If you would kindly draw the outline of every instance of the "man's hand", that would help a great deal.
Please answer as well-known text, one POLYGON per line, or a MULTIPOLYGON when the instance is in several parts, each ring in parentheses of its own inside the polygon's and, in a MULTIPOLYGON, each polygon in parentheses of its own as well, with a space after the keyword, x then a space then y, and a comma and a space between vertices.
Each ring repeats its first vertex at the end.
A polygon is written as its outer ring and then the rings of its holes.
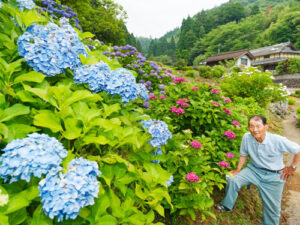
POLYGON ((236 169, 237 170, 233 170, 228 173, 230 173, 234 176, 240 172, 240 170, 236 169))
POLYGON ((294 173, 296 169, 291 168, 293 167, 287 166, 289 167, 286 167, 279 172, 280 173, 282 173, 281 177, 280 178, 280 179, 287 180, 289 176, 293 174, 294 173))

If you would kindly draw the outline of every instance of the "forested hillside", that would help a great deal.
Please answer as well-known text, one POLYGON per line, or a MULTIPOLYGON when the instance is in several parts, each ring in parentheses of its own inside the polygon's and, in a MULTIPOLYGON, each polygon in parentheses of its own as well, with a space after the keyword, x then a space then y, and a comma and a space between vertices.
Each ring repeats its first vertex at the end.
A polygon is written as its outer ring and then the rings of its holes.
POLYGON ((142 46, 144 51, 149 57, 167 64, 196 65, 201 61, 213 54, 247 48, 251 49, 273 44, 290 41, 294 44, 296 48, 300 48, 300 1, 280 1, 258 0, 232 0, 227 3, 209 10, 202 11, 191 17, 182 20, 181 28, 167 33, 173 35, 165 35, 158 39, 151 40, 148 49, 142 46))

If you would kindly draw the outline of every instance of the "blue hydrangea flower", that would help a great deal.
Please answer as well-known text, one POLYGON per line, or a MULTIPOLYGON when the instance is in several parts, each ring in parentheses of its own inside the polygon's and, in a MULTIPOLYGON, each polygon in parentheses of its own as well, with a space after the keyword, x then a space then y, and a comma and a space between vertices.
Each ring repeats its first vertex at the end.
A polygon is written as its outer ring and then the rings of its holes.
POLYGON ((168 187, 171 186, 172 182, 174 181, 173 176, 172 174, 169 179, 169 180, 166 181, 168 187))
POLYGON ((52 219, 57 216, 58 222, 70 219, 74 219, 78 216, 80 209, 86 206, 94 204, 94 199, 98 197, 99 187, 99 183, 97 179, 102 173, 98 170, 98 163, 81 158, 76 158, 69 163, 68 167, 68 171, 64 174, 61 172, 62 168, 57 168, 50 171, 46 178, 39 182, 39 188, 42 205, 42 207, 45 213, 52 219))
POLYGON ((2 151, 5 153, 1 155, 0 160, 0 175, 5 181, 10 180, 10 183, 20 180, 25 180, 29 182, 32 175, 39 178, 44 174, 47 174, 51 168, 58 167, 61 163, 63 158, 67 157, 67 150, 64 149, 61 143, 45 134, 32 133, 28 135, 28 137, 21 139, 17 139, 10 142, 2 151))
POLYGON ((145 100, 149 100, 149 95, 148 90, 144 84, 142 83, 138 84, 137 83, 138 91, 138 96, 145 100))
POLYGON ((2 7, 2 3, 1 0, 0 1, 0 9, 2 7))
POLYGON ((106 91, 107 81, 111 73, 110 68, 107 64, 103 62, 99 62, 99 63, 92 65, 86 65, 80 66, 74 70, 74 83, 88 83, 89 85, 89 89, 94 93, 96 93, 100 91, 106 91))
POLYGON ((122 102, 127 103, 131 100, 132 100, 136 99, 139 92, 139 91, 135 78, 132 73, 128 70, 123 68, 113 70, 107 82, 107 87, 106 91, 110 94, 115 95, 120 95, 122 98, 122 102))
MULTIPOLYGON (((162 155, 162 151, 161 148, 156 149, 158 150, 153 150, 152 153, 154 156, 158 155, 162 155)), ((153 163, 160 163, 160 160, 152 160, 154 161, 150 161, 153 163)))
POLYGON ((163 121, 158 120, 154 119, 155 120, 142 120, 141 122, 143 123, 144 127, 148 129, 148 133, 151 134, 153 139, 149 142, 151 146, 156 147, 160 147, 165 144, 167 143, 167 142, 172 136, 171 132, 168 129, 167 124, 163 121))
POLYGON ((19 54, 25 58, 27 63, 35 70, 49 76, 54 76, 57 74, 63 73, 66 68, 73 69, 81 63, 78 54, 82 54, 87 55, 84 45, 79 39, 77 33, 69 23, 67 19, 63 17, 60 20, 61 27, 53 23, 49 23, 45 26, 36 24, 31 25, 24 34, 20 35, 17 42, 19 54))
POLYGON ((32 8, 36 7, 35 3, 31 0, 15 0, 18 2, 18 6, 23 12, 24 8, 25 8, 29 10, 34 9, 32 8))

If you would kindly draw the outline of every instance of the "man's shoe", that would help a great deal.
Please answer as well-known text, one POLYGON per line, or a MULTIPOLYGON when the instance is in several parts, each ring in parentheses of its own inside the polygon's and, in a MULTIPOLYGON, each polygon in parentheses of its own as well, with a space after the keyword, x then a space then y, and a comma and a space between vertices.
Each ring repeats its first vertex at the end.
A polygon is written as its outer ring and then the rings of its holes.
POLYGON ((215 205, 215 209, 216 209, 221 212, 225 212, 230 211, 229 209, 219 203, 215 205))

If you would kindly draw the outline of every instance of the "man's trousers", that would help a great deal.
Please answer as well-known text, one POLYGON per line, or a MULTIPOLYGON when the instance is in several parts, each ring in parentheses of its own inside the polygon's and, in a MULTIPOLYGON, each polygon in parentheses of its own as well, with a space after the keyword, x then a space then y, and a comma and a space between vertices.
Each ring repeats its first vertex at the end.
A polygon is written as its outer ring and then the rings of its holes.
POLYGON ((240 188, 246 185, 252 184, 256 185, 259 190, 262 199, 263 205, 263 218, 262 225, 279 225, 280 214, 281 208, 281 203, 282 193, 285 181, 280 179, 281 174, 276 173, 268 171, 255 167, 250 163, 249 163, 246 168, 242 170, 236 175, 232 179, 231 177, 227 178, 226 195, 224 199, 221 203, 222 205, 231 210, 232 210, 238 195, 240 188))

